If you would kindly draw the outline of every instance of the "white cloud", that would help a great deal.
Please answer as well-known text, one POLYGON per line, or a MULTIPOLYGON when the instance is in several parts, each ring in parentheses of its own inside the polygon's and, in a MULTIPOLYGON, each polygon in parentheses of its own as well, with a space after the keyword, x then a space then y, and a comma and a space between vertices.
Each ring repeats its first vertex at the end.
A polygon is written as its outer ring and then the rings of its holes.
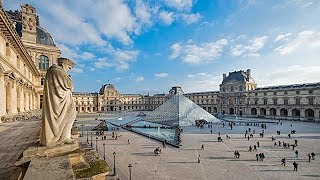
POLYGON ((118 49, 114 52, 114 57, 116 61, 116 66, 117 70, 125 70, 129 68, 129 64, 135 61, 136 61, 137 57, 139 53, 139 51, 122 50, 118 49))
POLYGON ((135 12, 136 16, 142 23, 151 24, 151 16, 150 9, 145 3, 144 4, 142 0, 137 0, 136 3, 135 12))
POLYGON ((138 76, 134 78, 134 81, 139 82, 140 82, 144 81, 144 77, 142 76, 138 76))
POLYGON ((232 56, 240 56, 244 57, 253 56, 259 56, 261 55, 257 52, 260 50, 264 47, 268 38, 268 36, 260 36, 262 37, 257 37, 249 41, 250 42, 246 45, 242 44, 237 44, 232 47, 230 52, 232 56))
POLYGON ((95 71, 96 69, 92 67, 90 67, 89 70, 91 71, 95 71))
POLYGON ((307 49, 305 48, 312 49, 318 49, 320 52, 320 32, 318 32, 307 30, 309 31, 303 31, 299 33, 293 38, 288 42, 274 49, 276 51, 280 54, 283 55, 287 55, 292 53, 300 48, 302 48, 307 49))
POLYGON ((200 20, 202 16, 198 13, 194 13, 196 14, 182 14, 181 16, 184 22, 184 23, 189 24, 195 23, 199 21, 200 20))
POLYGON ((72 73, 83 73, 83 69, 82 68, 74 67, 69 71, 72 73))
POLYGON ((164 25, 168 25, 172 24, 172 23, 174 20, 173 15, 174 17, 174 13, 172 12, 163 11, 159 13, 159 18, 162 22, 164 25))
POLYGON ((206 72, 201 72, 199 73, 191 74, 187 75, 188 79, 187 79, 183 82, 182 83, 183 90, 186 92, 199 92, 210 91, 214 91, 219 89, 219 86, 222 80, 222 78, 220 75, 218 76, 214 74, 204 73, 206 72))
POLYGON ((193 5, 193 0, 164 0, 164 1, 166 4, 167 5, 170 7, 174 8, 178 10, 190 10, 193 5))
POLYGON ((282 40, 288 40, 289 38, 288 37, 292 35, 291 33, 287 33, 285 34, 280 34, 276 37, 274 41, 276 42, 282 40))
POLYGON ((114 66, 112 63, 111 64, 107 58, 100 58, 95 62, 94 63, 94 67, 97 68, 101 69, 108 68, 114 66))
POLYGON ((181 43, 176 43, 172 45, 171 44, 170 50, 171 48, 172 52, 170 56, 168 57, 171 59, 177 58, 181 53, 182 47, 180 44, 181 43))
POLYGON ((174 44, 170 47, 172 51, 170 58, 177 58, 179 57, 183 62, 191 64, 207 63, 214 60, 219 57, 222 53, 224 47, 228 44, 228 40, 224 39, 222 39, 213 42, 205 43, 198 45, 190 43, 186 45, 182 45, 178 43, 174 44))
POLYGON ((158 73, 154 75, 155 77, 160 78, 164 78, 169 76, 169 74, 167 73, 158 73))
POLYGON ((319 82, 320 72, 320 66, 308 66, 298 65, 294 65, 292 66, 272 71, 268 73, 257 75, 257 79, 256 77, 257 82, 259 82, 259 87, 265 86, 276 85, 297 84, 304 83, 319 82))
POLYGON ((62 54, 63 57, 67 57, 72 59, 76 61, 79 60, 90 60, 94 58, 95 57, 92 53, 88 52, 82 52, 73 48, 70 47, 64 44, 57 43, 57 45, 60 49, 62 53, 62 54))

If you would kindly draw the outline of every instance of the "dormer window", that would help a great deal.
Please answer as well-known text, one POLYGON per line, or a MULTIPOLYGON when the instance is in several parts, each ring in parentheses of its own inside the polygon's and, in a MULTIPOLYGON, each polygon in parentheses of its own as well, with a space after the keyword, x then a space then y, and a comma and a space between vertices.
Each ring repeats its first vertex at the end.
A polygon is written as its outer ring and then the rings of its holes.
POLYGON ((43 55, 42 54, 39 58, 39 69, 42 70, 46 70, 49 66, 49 58, 47 56, 43 55))

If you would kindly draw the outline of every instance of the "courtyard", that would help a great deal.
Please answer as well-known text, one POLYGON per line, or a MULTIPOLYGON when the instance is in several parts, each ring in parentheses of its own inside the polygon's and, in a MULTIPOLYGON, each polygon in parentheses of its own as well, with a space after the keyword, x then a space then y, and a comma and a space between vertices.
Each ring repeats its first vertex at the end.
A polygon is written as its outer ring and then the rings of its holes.
POLYGON ((163 148, 161 142, 146 137, 123 129, 116 130, 118 137, 116 141, 112 137, 112 131, 110 129, 105 133, 107 140, 101 140, 101 136, 94 133, 91 129, 103 119, 116 119, 124 114, 109 115, 103 114, 99 117, 98 114, 84 115, 79 114, 77 118, 79 128, 83 123, 83 127, 84 136, 79 139, 80 142, 86 143, 88 137, 90 145, 91 131, 93 142, 93 149, 95 149, 97 141, 98 152, 103 158, 104 154, 103 143, 105 143, 106 162, 113 168, 114 152, 116 152, 116 166, 117 176, 108 175, 106 179, 129 179, 129 170, 128 165, 132 163, 132 179, 320 179, 320 162, 319 157, 320 145, 320 124, 318 123, 295 121, 281 121, 281 123, 267 123, 267 127, 264 131, 264 137, 260 139, 259 134, 263 131, 260 126, 252 126, 236 123, 232 129, 226 124, 224 128, 222 123, 214 124, 212 129, 214 133, 210 133, 211 128, 206 126, 202 129, 193 126, 185 127, 182 136, 182 146, 178 148, 170 146, 163 148), (286 149, 282 146, 278 146, 274 147, 274 142, 294 144, 294 140, 298 140, 298 145, 293 151, 292 146, 286 149), (250 140, 244 137, 245 132, 248 128, 255 132, 250 140), (260 146, 257 151, 249 152, 249 146, 255 146, 259 140, 260 146), (264 153, 265 157, 264 161, 256 161, 256 154, 260 153, 264 153), (162 148, 162 152, 160 156, 154 155, 154 149, 158 147, 162 148), (308 161, 308 153, 315 152, 315 160, 308 161), (297 172, 293 171, 293 162, 299 163, 297 172), (234 151, 239 151, 241 158, 234 158, 234 151), (281 165, 281 158, 286 158, 286 166, 281 165), (217 141, 219 131, 224 142, 217 141), (291 130, 295 130, 296 134, 291 134, 291 138, 287 137, 291 130), (297 159, 295 153, 296 149, 300 153, 297 159), (280 135, 276 135, 276 131, 281 131, 280 135), (199 154, 201 162, 197 163, 199 154), (204 145, 204 150, 200 149, 202 144, 204 145), (277 140, 271 141, 272 136, 277 140), (226 135, 230 136, 230 140, 226 138, 226 135), (127 143, 130 138, 130 144, 127 143))

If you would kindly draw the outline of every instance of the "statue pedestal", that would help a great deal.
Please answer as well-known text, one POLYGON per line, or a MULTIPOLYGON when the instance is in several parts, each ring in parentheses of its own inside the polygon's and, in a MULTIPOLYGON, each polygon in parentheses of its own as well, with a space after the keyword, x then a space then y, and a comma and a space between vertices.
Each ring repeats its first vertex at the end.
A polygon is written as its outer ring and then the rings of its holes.
POLYGON ((51 147, 42 146, 36 147, 30 147, 26 150, 23 153, 23 155, 21 159, 14 164, 17 166, 18 166, 30 161, 34 158, 38 158, 47 157, 45 158, 51 157, 55 157, 60 156, 67 155, 79 149, 79 145, 77 141, 73 142, 75 143, 68 144, 64 144, 58 145, 51 147))

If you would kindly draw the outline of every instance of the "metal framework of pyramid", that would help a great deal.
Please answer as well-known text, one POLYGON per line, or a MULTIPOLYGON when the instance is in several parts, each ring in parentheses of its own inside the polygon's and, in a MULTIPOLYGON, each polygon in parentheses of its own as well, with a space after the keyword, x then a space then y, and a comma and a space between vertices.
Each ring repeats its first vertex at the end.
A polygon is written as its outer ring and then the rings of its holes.
POLYGON ((219 120, 202 108, 186 97, 181 93, 177 93, 164 103, 156 109, 148 114, 143 120, 176 127, 179 126, 189 126, 195 124, 196 119, 197 120, 204 120, 208 122, 220 122, 219 120))

